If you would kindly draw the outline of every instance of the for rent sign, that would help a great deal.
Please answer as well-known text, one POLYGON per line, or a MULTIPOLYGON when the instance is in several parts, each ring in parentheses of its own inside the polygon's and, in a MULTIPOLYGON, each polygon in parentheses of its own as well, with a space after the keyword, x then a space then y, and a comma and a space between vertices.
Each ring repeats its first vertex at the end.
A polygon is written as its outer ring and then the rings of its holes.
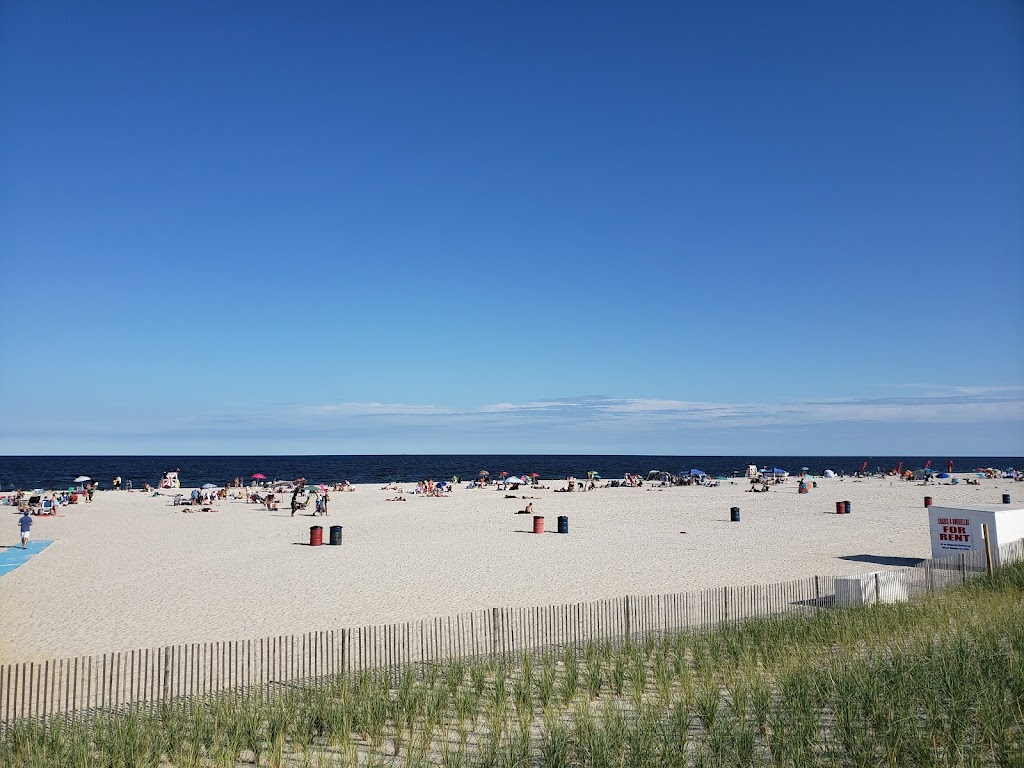
POLYGON ((949 557, 962 552, 983 550, 985 545, 982 529, 983 524, 988 526, 993 552, 993 560, 998 565, 999 558, 998 547, 1024 537, 1024 507, 1005 505, 966 505, 957 507, 933 506, 929 508, 930 529, 933 558, 949 557))
POLYGON ((939 535, 940 548, 949 551, 964 551, 972 549, 971 542, 972 537, 970 529, 971 523, 970 518, 955 518, 939 517, 936 522, 940 528, 939 535))

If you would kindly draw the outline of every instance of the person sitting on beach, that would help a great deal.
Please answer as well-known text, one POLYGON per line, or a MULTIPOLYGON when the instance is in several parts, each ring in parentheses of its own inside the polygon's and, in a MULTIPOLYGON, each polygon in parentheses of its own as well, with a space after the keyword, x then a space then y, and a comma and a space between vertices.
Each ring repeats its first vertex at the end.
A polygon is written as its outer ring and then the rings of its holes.
POLYGON ((401 501, 402 502, 406 501, 406 499, 400 495, 396 495, 396 497, 386 499, 386 501, 391 502, 397 502, 401 501))
POLYGON ((524 514, 533 515, 533 509, 532 502, 527 504, 525 509, 517 511, 515 514, 524 514))

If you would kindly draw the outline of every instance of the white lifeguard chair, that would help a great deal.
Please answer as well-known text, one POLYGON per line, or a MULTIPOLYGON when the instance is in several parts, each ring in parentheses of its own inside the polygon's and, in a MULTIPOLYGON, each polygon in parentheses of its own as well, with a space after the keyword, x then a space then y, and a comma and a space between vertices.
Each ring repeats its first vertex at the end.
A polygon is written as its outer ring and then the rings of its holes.
POLYGON ((757 466, 758 465, 752 464, 748 466, 746 472, 745 477, 750 479, 758 477, 760 473, 759 472, 757 466))
POLYGON ((160 488, 180 488, 179 472, 176 471, 172 472, 165 472, 160 482, 160 488))

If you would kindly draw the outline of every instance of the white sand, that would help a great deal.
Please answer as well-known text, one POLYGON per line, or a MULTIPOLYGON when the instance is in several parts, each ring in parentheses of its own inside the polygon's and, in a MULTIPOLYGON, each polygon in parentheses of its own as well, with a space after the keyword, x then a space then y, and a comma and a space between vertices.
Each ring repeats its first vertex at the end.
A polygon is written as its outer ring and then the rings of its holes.
MULTIPOLYGON (((140 492, 98 492, 94 502, 62 508, 60 517, 36 518, 32 537, 55 543, 0 580, 0 662, 35 660, 180 643, 243 639, 386 622, 399 622, 497 606, 549 605, 623 595, 689 591, 715 586, 772 582, 800 576, 853 573, 877 569, 877 564, 847 557, 924 558, 931 556, 924 495, 931 495, 937 504, 1000 503, 1002 493, 1024 494, 1022 484, 983 480, 981 486, 920 485, 887 479, 817 480, 819 488, 798 496, 795 479, 764 494, 747 493, 745 480, 719 487, 613 488, 573 494, 521 489, 515 495, 534 495, 534 511, 545 516, 547 530, 555 531, 557 515, 569 515, 571 535, 531 535, 531 517, 512 514, 528 501, 505 499, 502 490, 458 488, 449 498, 415 497, 404 483, 406 503, 384 501, 396 493, 365 485, 350 493, 332 492, 330 517, 290 516, 285 495, 281 511, 272 513, 241 501, 222 501, 216 513, 184 513, 166 494, 155 498, 140 492), (332 525, 344 525, 343 546, 306 547, 313 524, 332 525), (835 500, 852 502, 853 515, 835 515, 835 500), (742 507, 742 522, 729 523, 729 507, 742 507)), ((13 545, 17 540, 16 515, 4 506, 2 533, 13 545)), ((552 489, 565 483, 545 481, 552 489)))

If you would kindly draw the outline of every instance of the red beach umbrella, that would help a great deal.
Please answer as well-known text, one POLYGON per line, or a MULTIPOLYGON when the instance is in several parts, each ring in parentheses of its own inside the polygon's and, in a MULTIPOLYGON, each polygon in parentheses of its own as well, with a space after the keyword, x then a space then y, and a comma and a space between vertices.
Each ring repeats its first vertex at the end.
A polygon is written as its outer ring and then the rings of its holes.
POLYGON ((540 474, 535 472, 530 474, 531 477, 536 478, 540 477, 540 474))
POLYGON ((266 476, 260 473, 256 473, 251 476, 252 479, 262 480, 260 479, 266 479, 266 476))

